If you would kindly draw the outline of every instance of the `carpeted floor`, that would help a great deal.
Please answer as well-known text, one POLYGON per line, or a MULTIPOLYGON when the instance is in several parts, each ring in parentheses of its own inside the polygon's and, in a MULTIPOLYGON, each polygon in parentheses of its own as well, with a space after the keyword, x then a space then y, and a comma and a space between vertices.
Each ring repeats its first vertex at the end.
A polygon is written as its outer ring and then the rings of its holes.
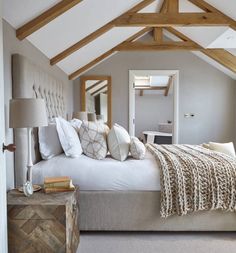
POLYGON ((172 232, 142 233, 127 232, 121 233, 101 233, 87 232, 81 234, 80 246, 79 247, 77 253, 186 253, 232 253, 236 252, 236 233, 202 233, 186 232, 176 233, 172 232))

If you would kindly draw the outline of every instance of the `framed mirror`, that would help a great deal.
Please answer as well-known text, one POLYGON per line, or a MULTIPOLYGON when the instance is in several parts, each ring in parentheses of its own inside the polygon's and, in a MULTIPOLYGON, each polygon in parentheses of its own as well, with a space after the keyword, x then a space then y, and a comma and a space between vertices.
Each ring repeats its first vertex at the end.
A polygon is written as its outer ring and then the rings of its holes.
POLYGON ((112 126, 112 104, 111 95, 112 89, 111 80, 111 76, 83 76, 80 78, 81 82, 81 111, 85 111, 89 113, 95 113, 96 115, 97 120, 101 120, 102 121, 110 127, 112 126))

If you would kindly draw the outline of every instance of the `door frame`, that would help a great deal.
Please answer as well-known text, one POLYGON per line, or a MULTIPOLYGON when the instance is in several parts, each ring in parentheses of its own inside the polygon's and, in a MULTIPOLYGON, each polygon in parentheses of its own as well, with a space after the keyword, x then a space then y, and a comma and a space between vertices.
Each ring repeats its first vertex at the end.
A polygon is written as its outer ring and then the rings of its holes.
POLYGON ((134 81, 135 75, 164 75, 173 76, 173 82, 174 98, 173 96, 174 102, 174 110, 173 135, 173 144, 178 144, 179 138, 179 70, 129 70, 129 134, 132 136, 136 135, 135 134, 135 96, 134 81))
POLYGON ((0 252, 7 252, 7 220, 6 207, 7 203, 6 196, 6 173, 5 156, 3 152, 2 151, 2 143, 4 142, 5 138, 5 112, 4 107, 5 109, 4 102, 4 79, 3 74, 4 76, 3 65, 3 37, 2 16, 3 2, 4 1, 0 0, 0 207, 1 205, 0 212, 0 252))

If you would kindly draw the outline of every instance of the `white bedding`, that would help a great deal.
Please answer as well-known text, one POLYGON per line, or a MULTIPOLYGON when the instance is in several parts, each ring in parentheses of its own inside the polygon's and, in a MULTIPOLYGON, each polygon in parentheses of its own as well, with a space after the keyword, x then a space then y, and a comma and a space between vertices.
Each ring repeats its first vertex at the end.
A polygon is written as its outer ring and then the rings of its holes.
POLYGON ((96 160, 83 155, 77 158, 69 158, 62 154, 47 161, 42 161, 33 166, 33 183, 42 184, 44 177, 51 176, 68 176, 72 178, 74 184, 80 186, 80 190, 94 190, 101 191, 105 190, 112 191, 128 190, 132 191, 160 191, 160 175, 158 167, 154 157, 147 151, 146 156, 144 160, 137 160, 130 158, 123 162, 120 162, 109 157, 103 160, 96 160))

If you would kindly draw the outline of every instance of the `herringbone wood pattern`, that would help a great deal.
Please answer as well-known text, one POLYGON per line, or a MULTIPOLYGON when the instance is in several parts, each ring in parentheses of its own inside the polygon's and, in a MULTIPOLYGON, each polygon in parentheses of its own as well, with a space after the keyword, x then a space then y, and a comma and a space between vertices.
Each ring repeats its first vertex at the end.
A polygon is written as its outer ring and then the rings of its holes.
MULTIPOLYGON (((36 205, 20 204, 15 205, 11 204, 8 205, 8 229, 9 251, 11 253, 55 253, 75 253, 78 246, 79 240, 78 215, 78 208, 75 199, 71 198, 71 201, 64 204, 47 205, 43 204, 36 205)), ((51 193, 49 198, 52 197, 51 193)))

